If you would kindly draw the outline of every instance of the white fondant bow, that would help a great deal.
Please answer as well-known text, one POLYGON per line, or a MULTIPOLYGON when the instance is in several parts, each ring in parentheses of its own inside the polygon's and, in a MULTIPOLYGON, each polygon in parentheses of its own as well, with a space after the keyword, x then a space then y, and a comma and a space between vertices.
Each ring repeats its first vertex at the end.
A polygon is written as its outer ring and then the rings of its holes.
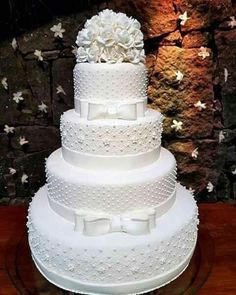
POLYGON ((97 215, 98 216, 88 214, 84 211, 77 211, 75 214, 75 231, 79 231, 84 233, 84 235, 92 236, 96 236, 113 232, 123 232, 134 235, 139 235, 148 234, 151 229, 155 227, 156 219, 156 214, 154 209, 150 209, 140 212, 136 212, 129 215, 113 216, 114 217, 109 216, 105 216, 97 215))
POLYGON ((88 120, 105 119, 116 119, 131 120, 135 120, 139 117, 143 117, 145 114, 145 110, 146 102, 142 100, 131 102, 132 101, 126 102, 117 101, 109 102, 105 101, 101 102, 95 101, 81 100, 77 101, 76 99, 76 109, 78 108, 82 118, 87 118, 88 120))

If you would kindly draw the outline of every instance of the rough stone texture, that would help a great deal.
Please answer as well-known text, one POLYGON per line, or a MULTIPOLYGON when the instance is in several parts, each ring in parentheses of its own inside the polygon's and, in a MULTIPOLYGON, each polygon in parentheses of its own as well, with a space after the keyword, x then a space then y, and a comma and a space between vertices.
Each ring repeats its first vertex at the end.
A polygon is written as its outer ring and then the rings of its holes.
POLYGON ((148 90, 150 107, 161 111, 165 116, 164 124, 163 145, 171 150, 176 157, 178 165, 178 178, 181 183, 194 189, 196 198, 201 201, 236 200, 236 87, 236 29, 229 26, 229 17, 236 14, 236 4, 228 0, 172 0, 168 1, 124 0, 117 0, 100 3, 88 10, 57 18, 44 25, 17 37, 18 49, 14 52, 10 44, 12 39, 0 42, 0 80, 7 76, 9 89, 5 90, 0 83, 0 204, 9 205, 19 205, 27 203, 37 190, 45 181, 44 161, 47 156, 60 145, 60 141, 58 128, 60 116, 64 111, 73 107, 73 68, 76 61, 72 52, 77 32, 83 25, 87 18, 97 13, 97 11, 108 7, 117 11, 123 11, 141 21, 145 39, 146 65, 148 69, 149 85, 148 90), (54 37, 50 27, 61 22, 66 31, 62 40, 54 37), (13 93, 22 90, 24 101, 18 105, 12 99, 13 93), (183 129, 176 132, 171 127, 173 119, 183 121, 183 129), (211 56, 203 59, 197 55, 201 46, 206 47, 211 56), (8 135, 3 131, 5 123, 16 128, 14 134, 8 135), (189 18, 184 25, 180 25, 179 15, 187 11, 189 18), (206 104, 206 109, 200 111, 193 105, 199 100, 206 104), (38 105, 43 101, 47 106, 47 113, 39 112, 38 105), (34 54, 35 49, 42 51, 43 61, 39 62, 34 54), (30 142, 24 146, 19 145, 19 136, 24 136, 30 142), (23 172, 29 176, 29 182, 25 184, 20 183, 23 172), (181 71, 184 75, 182 82, 176 81, 176 71, 181 71), (213 192, 206 191, 208 182, 214 183, 213 192), (198 159, 192 158, 192 151, 198 147, 198 159), (66 95, 56 92, 59 85, 64 89, 66 95), (9 172, 9 167, 15 168, 17 172, 13 176, 9 172), (225 69, 227 69, 228 75, 226 82, 225 69))

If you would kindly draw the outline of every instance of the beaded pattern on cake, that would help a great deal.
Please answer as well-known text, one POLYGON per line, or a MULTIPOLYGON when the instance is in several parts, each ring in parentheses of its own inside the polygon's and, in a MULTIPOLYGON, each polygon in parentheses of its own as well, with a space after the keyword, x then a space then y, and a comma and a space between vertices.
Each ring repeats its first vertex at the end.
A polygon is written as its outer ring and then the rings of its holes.
POLYGON ((162 274, 174 268, 179 264, 191 253, 196 241, 198 220, 197 217, 197 207, 189 223, 184 226, 174 235, 170 238, 157 244, 152 244, 148 243, 141 249, 135 247, 126 251, 122 248, 114 248, 109 250, 99 249, 79 248, 66 247, 61 243, 52 241, 49 237, 43 236, 35 226, 29 213, 27 225, 29 229, 29 243, 34 256, 50 270, 54 271, 58 274, 68 276, 83 282, 96 283, 121 283, 137 280, 142 280, 162 274))
POLYGON ((154 207, 165 201, 175 191, 176 185, 176 168, 158 181, 156 180, 132 185, 114 186, 110 185, 104 186, 92 186, 80 184, 70 183, 51 173, 49 169, 46 169, 48 196, 50 198, 56 202, 67 207, 75 209, 84 209, 113 214, 118 214, 132 210, 154 207))
POLYGON ((142 122, 135 124, 129 124, 128 122, 124 125, 106 125, 86 124, 84 119, 77 122, 73 122, 66 119, 62 114, 60 127, 62 142, 63 146, 75 151, 93 154, 106 155, 127 155, 147 152, 156 148, 161 145, 162 125, 162 116, 158 116, 155 120, 149 120, 142 122))
POLYGON ((123 64, 116 65, 112 65, 108 64, 107 69, 95 66, 88 64, 77 64, 74 69, 74 87, 75 99, 98 100, 107 100, 111 101, 115 100, 119 101, 120 100, 146 100, 147 96, 146 94, 147 82, 147 71, 144 65, 138 65, 126 64, 123 66, 129 66, 129 68, 122 68, 123 64))

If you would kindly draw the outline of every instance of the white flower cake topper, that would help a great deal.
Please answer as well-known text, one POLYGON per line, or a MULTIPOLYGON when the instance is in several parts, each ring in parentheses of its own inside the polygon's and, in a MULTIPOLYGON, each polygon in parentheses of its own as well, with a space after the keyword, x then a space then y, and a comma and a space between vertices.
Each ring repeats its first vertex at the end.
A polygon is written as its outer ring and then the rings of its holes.
POLYGON ((84 28, 78 33, 76 44, 78 45, 77 56, 77 62, 82 62, 97 63, 104 62, 111 63, 130 62, 136 64, 145 62, 145 55, 143 47, 143 35, 140 29, 140 23, 136 20, 127 16, 123 13, 116 13, 111 10, 105 9, 97 15, 86 21, 84 28))

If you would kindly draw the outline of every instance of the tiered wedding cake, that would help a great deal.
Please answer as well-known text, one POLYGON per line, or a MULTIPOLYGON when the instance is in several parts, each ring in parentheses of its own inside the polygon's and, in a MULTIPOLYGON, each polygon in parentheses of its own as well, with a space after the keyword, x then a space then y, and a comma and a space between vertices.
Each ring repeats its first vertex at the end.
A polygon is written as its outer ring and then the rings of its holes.
POLYGON ((47 184, 38 191, 30 205, 28 226, 29 230, 29 242, 34 262, 42 274, 51 282, 65 289, 86 294, 132 294, 143 293, 168 283, 182 273, 187 266, 193 253, 197 237, 197 207, 193 198, 189 191, 176 182, 176 162, 174 156, 161 146, 162 116, 159 112, 146 108, 146 94, 147 78, 144 63, 143 39, 139 22, 122 14, 106 10, 86 22, 85 27, 78 35, 77 42, 78 46, 77 63, 74 70, 75 100, 75 109, 65 112, 61 118, 62 147, 51 154, 46 163, 47 184))

